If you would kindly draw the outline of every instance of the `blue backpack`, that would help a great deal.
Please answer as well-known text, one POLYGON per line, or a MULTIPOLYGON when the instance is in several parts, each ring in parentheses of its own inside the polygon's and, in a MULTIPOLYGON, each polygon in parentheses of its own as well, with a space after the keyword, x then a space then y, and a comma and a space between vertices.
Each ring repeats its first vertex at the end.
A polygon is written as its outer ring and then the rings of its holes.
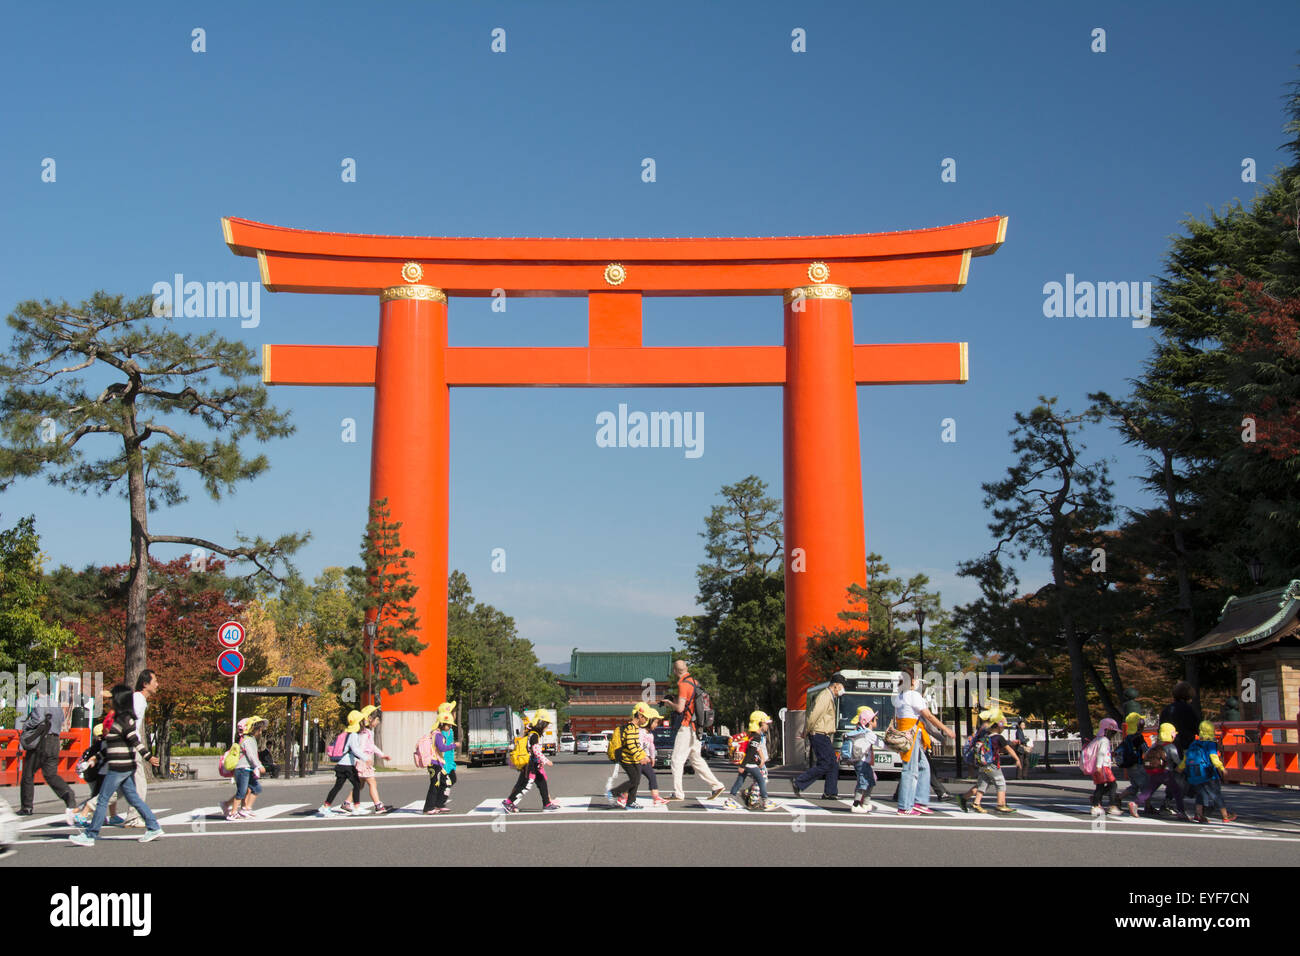
POLYGON ((1185 756, 1187 780, 1189 784, 1196 785, 1205 783, 1212 779, 1216 771, 1209 756, 1216 750, 1215 743, 1208 741, 1196 740, 1189 747, 1185 756))

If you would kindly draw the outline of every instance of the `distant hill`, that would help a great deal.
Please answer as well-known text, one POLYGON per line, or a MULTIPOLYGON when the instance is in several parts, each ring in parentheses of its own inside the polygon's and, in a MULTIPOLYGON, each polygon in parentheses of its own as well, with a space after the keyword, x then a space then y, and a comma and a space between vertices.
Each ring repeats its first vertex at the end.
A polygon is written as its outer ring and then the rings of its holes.
POLYGON ((565 662, 553 664, 541 663, 542 667, 561 677, 567 677, 569 672, 570 662, 565 660, 565 662))

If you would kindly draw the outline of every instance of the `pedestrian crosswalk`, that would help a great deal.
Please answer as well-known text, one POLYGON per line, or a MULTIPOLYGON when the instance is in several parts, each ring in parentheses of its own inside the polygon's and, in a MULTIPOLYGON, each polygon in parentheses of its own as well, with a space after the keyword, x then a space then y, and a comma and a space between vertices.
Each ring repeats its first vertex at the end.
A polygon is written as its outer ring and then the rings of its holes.
MULTIPOLYGON (((728 806, 726 795, 711 799, 703 793, 666 805, 656 805, 644 798, 638 801, 642 809, 640 815, 654 818, 717 815, 721 819, 767 818, 775 820, 812 817, 822 821, 875 821, 900 819, 892 802, 874 801, 871 814, 851 813, 849 800, 829 801, 817 798, 773 796, 774 812, 752 811, 740 806, 728 806)), ((270 822, 328 826, 332 823, 422 818, 423 799, 390 808, 386 814, 376 815, 367 805, 361 813, 332 813, 318 817, 316 803, 284 803, 255 806, 252 818, 227 823, 218 805, 207 805, 175 812, 162 807, 154 811, 162 828, 200 830, 270 822)), ((1092 818, 1087 805, 1016 801, 1014 814, 998 814, 989 800, 987 813, 965 812, 955 803, 933 803, 927 819, 954 824, 1013 824, 1016 820, 1032 824, 1088 824, 1092 826, 1133 826, 1152 823, 1123 816, 1092 818)), ((538 818, 579 814, 626 814, 603 796, 555 796, 559 811, 543 814, 538 799, 520 808, 522 814, 538 818)), ((37 816, 17 824, 25 837, 66 835, 71 832, 62 813, 37 816)), ((505 815, 501 800, 492 797, 464 809, 452 807, 452 814, 436 818, 440 821, 505 815)), ((1249 829, 1249 824, 1230 825, 1234 830, 1249 829)), ((115 828, 107 827, 104 835, 110 835, 115 828)))

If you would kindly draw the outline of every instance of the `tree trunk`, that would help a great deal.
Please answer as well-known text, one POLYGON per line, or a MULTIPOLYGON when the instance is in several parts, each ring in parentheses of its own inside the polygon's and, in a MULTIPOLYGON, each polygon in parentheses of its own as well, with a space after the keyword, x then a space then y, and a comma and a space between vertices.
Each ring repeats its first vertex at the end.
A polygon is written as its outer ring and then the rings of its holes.
MULTIPOLYGON (((1180 524, 1173 478, 1172 455, 1167 449, 1164 454, 1164 480, 1167 506, 1173 526, 1174 551, 1179 593, 1178 609, 1182 618, 1184 643, 1189 644, 1197 639, 1192 600, 1189 567, 1184 534, 1180 524)), ((1193 704, 1199 711, 1200 705, 1197 668, 1194 656, 1186 655, 1184 659, 1185 669, 1185 678, 1193 688, 1193 704)))
POLYGON ((134 689, 136 676, 147 667, 148 539, 148 504, 143 461, 139 446, 128 437, 126 452, 128 460, 128 482, 130 509, 131 553, 129 567, 126 621, 124 681, 134 689))

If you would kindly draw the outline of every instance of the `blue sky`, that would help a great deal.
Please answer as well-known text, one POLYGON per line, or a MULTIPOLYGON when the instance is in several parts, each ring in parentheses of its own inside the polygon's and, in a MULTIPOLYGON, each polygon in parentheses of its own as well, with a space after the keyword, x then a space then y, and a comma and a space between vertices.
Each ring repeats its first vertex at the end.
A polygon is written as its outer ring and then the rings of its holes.
MULTIPOLYGON (((306 229, 418 235, 787 235, 890 231, 1009 215, 1008 242, 994 257, 977 259, 962 293, 854 297, 857 342, 969 341, 968 385, 859 389, 867 544, 901 573, 928 572, 950 605, 974 594, 953 569, 989 546, 980 487, 1008 467, 1011 418, 1045 392, 1078 409, 1090 390, 1122 392, 1149 350, 1149 334, 1122 318, 1044 318, 1044 282, 1150 280, 1181 218, 1254 194, 1240 163, 1254 157, 1262 182, 1280 161, 1283 88, 1294 78, 1300 7, 1255 3, 1248 18, 1224 4, 1002 4, 716 3, 466 3, 65 5, 58 14, 10 5, 0 15, 3 147, 0 151, 0 306, 43 297, 77 301, 99 288, 138 295, 179 272, 197 281, 255 281, 256 265, 224 247, 218 219, 228 215, 306 229), (957 182, 941 183, 941 161, 957 160, 957 182), (957 442, 940 442, 945 417, 957 419, 957 442), (206 30, 206 53, 191 52, 193 28, 206 30), (357 182, 342 182, 341 161, 356 160, 357 182), (655 159, 657 182, 641 181, 643 158, 655 159), (791 51, 793 29, 806 30, 807 52, 791 51), (496 27, 506 30, 506 53, 490 51, 496 27), (1106 52, 1090 52, 1096 27, 1106 30, 1106 52), (43 159, 55 159, 56 182, 41 181, 43 159)), ((651 649, 672 643, 674 617, 692 610, 703 520, 721 486, 753 472, 781 494, 781 410, 779 389, 459 390, 453 391, 451 565, 467 572, 477 596, 513 615, 544 661, 567 660, 570 649, 651 649), (703 412, 705 454, 690 460, 680 450, 597 448, 595 416, 624 402, 632 409, 703 412), (491 550, 506 548, 507 573, 490 573, 491 550)), ((305 573, 356 561, 368 487, 370 390, 275 388, 272 401, 293 413, 297 434, 267 446, 272 471, 215 504, 197 486, 189 503, 153 515, 152 530, 229 540, 233 533, 313 532, 297 561, 305 573), (357 442, 341 442, 341 419, 356 419, 357 442)), ((122 563, 129 554, 124 500, 85 498, 30 480, 0 496, 3 524, 32 512, 52 563, 122 563)), ((374 343, 379 304, 365 297, 261 294, 259 327, 242 329, 237 319, 177 319, 179 327, 262 343, 374 343)), ((778 299, 647 299, 646 345, 780 344, 782 308, 778 299)), ((451 344, 583 345, 586 325, 581 299, 511 301, 503 315, 480 299, 451 301, 451 344)), ((1087 440, 1093 454, 1113 457, 1119 502, 1138 506, 1137 457, 1099 428, 1087 440)), ((1042 583, 1045 570, 1031 564, 1024 583, 1042 583)))

